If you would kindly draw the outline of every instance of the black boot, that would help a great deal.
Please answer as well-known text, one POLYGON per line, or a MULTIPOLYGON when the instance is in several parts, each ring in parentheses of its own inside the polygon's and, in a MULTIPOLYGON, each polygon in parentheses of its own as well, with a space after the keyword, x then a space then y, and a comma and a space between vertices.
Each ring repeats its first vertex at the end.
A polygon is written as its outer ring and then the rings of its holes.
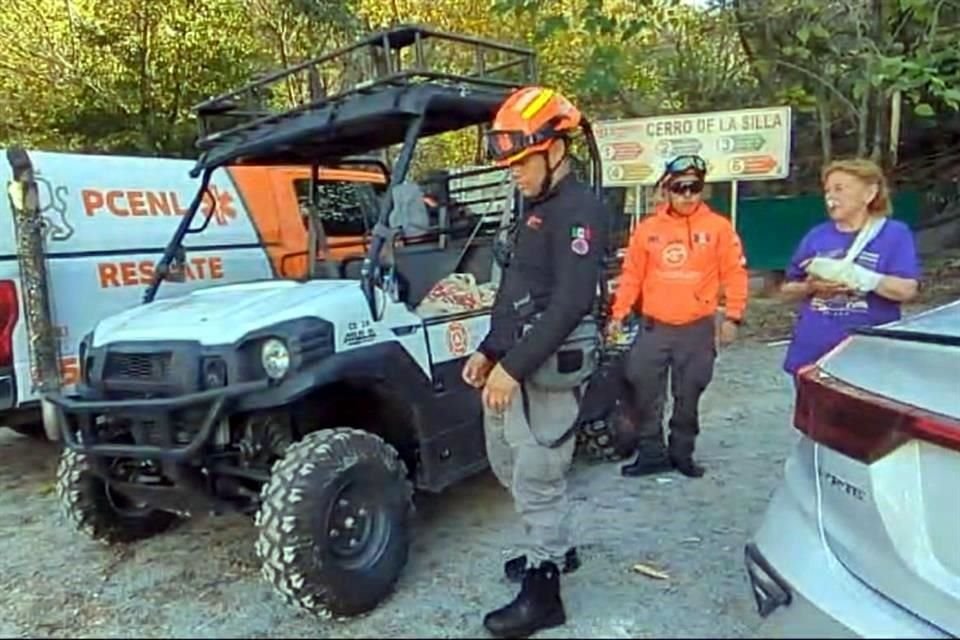
MULTIPOLYGON (((516 583, 521 582, 526 571, 527 559, 525 555, 521 555, 508 560, 504 565, 504 573, 508 581, 516 583)), ((571 573, 577 570, 581 565, 578 555, 576 547, 571 547, 565 552, 562 573, 571 573)))
POLYGON ((681 456, 670 454, 670 462, 673 467, 685 476, 692 478, 701 478, 705 473, 705 468, 693 460, 692 455, 687 455, 681 456))
POLYGON ((500 638, 517 638, 526 637, 540 630, 566 624, 565 610, 560 596, 559 569, 554 563, 549 561, 528 570, 524 575, 520 592, 509 604, 486 615, 484 619, 484 625, 491 634, 500 638))
POLYGON ((650 455, 641 451, 634 462, 621 467, 621 475, 628 477, 636 477, 662 473, 672 471, 674 467, 669 458, 665 453, 661 455, 650 455))

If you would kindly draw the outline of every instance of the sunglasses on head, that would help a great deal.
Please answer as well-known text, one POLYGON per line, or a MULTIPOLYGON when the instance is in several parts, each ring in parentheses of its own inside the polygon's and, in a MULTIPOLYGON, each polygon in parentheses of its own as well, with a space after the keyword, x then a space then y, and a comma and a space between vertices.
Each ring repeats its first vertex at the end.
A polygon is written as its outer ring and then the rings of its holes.
POLYGON ((693 171, 705 176, 707 171, 707 167, 704 159, 697 155, 682 155, 675 158, 668 163, 665 168, 665 174, 674 175, 693 171))
POLYGON ((697 180, 693 181, 681 181, 671 182, 668 186, 669 191, 677 195, 685 194, 686 195, 698 194, 702 192, 704 188, 704 182, 697 180))

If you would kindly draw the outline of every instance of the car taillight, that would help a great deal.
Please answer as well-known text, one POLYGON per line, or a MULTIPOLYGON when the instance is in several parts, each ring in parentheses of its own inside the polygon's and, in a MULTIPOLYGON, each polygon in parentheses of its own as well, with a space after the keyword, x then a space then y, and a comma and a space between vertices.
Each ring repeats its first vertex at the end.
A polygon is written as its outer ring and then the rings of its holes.
POLYGON ((797 376, 797 398, 794 417, 795 427, 813 440, 843 454, 868 464, 884 457, 915 437, 960 452, 960 420, 924 411, 911 406, 876 396, 840 381, 811 366, 797 376))
POLYGON ((13 333, 19 318, 19 309, 16 286, 12 280, 0 280, 0 367, 9 367, 13 365, 13 333))

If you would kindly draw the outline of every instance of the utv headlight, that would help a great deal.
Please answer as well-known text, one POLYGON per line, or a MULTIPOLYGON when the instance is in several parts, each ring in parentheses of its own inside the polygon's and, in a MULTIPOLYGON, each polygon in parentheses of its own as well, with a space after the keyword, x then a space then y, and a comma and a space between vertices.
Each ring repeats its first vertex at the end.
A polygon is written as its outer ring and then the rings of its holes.
POLYGON ((265 341, 261 348, 261 362, 266 375, 270 378, 276 380, 283 378, 289 370, 290 364, 290 356, 288 348, 282 340, 275 338, 270 338, 265 341))

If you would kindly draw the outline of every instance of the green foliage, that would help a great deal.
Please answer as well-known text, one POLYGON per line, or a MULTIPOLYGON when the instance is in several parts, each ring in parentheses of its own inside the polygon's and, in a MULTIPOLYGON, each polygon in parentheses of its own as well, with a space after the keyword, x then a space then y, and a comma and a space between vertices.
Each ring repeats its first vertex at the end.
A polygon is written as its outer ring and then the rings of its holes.
POLYGON ((822 141, 823 154, 829 154, 834 142, 841 144, 843 152, 868 154, 886 163, 894 161, 889 155, 898 141, 889 139, 897 133, 890 121, 896 103, 904 102, 904 118, 908 117, 907 105, 914 116, 926 118, 960 107, 960 66, 954 38, 960 16, 953 5, 941 0, 737 0, 731 3, 741 36, 755 71, 768 88, 786 85, 803 87, 802 93, 792 89, 790 100, 815 105, 822 123, 821 137, 828 135, 836 139, 822 141))
POLYGON ((0 104, 0 122, 8 123, 1 134, 4 143, 17 142, 54 148, 153 153, 184 153, 194 132, 186 117, 192 103, 244 80, 261 61, 253 34, 246 29, 245 9, 240 2, 195 3, 184 0, 158 0, 148 3, 118 1, 110 5, 88 1, 22 0, 0 14, 0 36, 6 44, 0 52, 0 91, 9 98, 0 104))
MULTIPOLYGON (((15 0, 0 15, 0 146, 17 142, 34 147, 122 153, 192 155, 195 126, 189 108, 202 99, 240 85, 256 75, 279 69, 342 46, 371 30, 406 21, 535 47, 540 61, 541 82, 562 90, 595 120, 790 103, 800 118, 819 117, 832 141, 798 136, 798 153, 829 153, 831 143, 886 153, 892 103, 902 98, 905 121, 932 122, 960 108, 960 54, 955 45, 960 8, 947 0, 711 0, 706 7, 673 0, 430 0, 219 0, 215 2, 117 0, 111 4, 89 0, 15 0)), ((469 164, 477 161, 477 132, 470 130, 425 142, 419 164, 469 164)), ((280 88, 273 99, 290 103, 302 99, 306 88, 291 83, 280 88)), ((437 50, 435 58, 451 69, 470 64, 470 60, 437 50)), ((333 68, 320 81, 335 91, 343 70, 333 68)))

